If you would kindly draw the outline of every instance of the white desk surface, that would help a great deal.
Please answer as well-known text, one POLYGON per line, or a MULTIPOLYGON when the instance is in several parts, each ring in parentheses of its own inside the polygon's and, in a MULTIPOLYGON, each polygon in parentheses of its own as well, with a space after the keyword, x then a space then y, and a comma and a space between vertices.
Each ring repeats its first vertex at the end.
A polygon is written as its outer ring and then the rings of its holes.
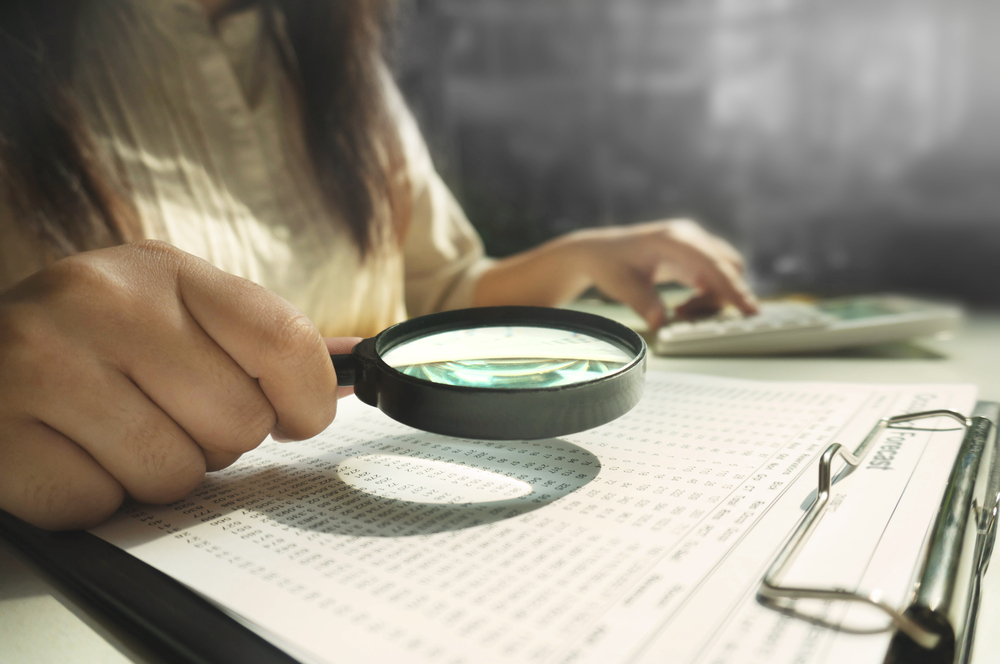
MULTIPOLYGON (((963 330, 950 340, 931 340, 821 356, 776 358, 655 358, 650 366, 657 369, 753 379, 842 381, 849 382, 957 382, 978 384, 982 400, 1000 400, 1000 312, 972 313, 963 330)), ((0 543, 0 662, 7 664, 36 664, 72 662, 79 664, 119 663, 139 660, 113 643, 110 636, 85 614, 64 599, 44 580, 12 555, 6 545, 0 543)), ((973 664, 986 664, 1000 660, 1000 631, 990 627, 1000 625, 1000 568, 999 564, 990 567, 986 577, 973 664)))

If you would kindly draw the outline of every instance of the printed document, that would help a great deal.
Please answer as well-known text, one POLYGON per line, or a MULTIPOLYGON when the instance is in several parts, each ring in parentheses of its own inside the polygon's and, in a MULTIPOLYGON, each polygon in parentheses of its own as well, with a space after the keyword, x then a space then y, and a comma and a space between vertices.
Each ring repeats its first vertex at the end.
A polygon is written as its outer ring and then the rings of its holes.
MULTIPOLYGON (((962 385, 884 385, 750 381, 650 371, 642 401, 627 415, 598 429, 557 439, 521 442, 472 442, 415 431, 352 398, 343 399, 335 422, 320 437, 297 443, 266 442, 229 469, 211 474, 189 498, 168 506, 129 505, 94 533, 174 577, 305 661, 338 663, 501 664, 792 663, 881 662, 891 635, 882 617, 850 613, 837 604, 806 607, 822 619, 851 626, 851 631, 833 630, 765 608, 755 598, 762 576, 816 495, 818 456, 834 441, 853 451, 880 417, 944 407, 968 414, 976 402, 975 387, 962 385)), ((788 582, 880 592, 884 600, 902 607, 912 587, 914 571, 963 433, 944 418, 885 431, 853 473, 838 471, 828 511, 787 575, 788 582)))

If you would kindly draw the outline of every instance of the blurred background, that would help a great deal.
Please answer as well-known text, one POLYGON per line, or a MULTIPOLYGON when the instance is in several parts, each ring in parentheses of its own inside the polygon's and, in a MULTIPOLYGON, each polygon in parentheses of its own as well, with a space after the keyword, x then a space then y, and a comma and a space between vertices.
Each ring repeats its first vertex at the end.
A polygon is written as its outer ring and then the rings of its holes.
POLYGON ((575 228, 689 215, 735 243, 748 257, 755 286, 766 295, 803 291, 827 295, 889 290, 958 299, 969 303, 1000 304, 1000 4, 993 0, 402 0, 394 60, 400 84, 425 132, 440 171, 483 236, 490 254, 501 257, 575 228))

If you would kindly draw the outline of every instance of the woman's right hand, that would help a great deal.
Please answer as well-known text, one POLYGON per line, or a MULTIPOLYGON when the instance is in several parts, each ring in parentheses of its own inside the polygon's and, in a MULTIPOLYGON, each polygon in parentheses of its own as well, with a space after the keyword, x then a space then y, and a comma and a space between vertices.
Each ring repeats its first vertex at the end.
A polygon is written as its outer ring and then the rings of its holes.
POLYGON ((325 429, 335 417, 338 387, 327 344, 310 321, 285 300, 253 283, 226 273, 165 243, 145 242, 80 254, 63 259, 0 294, 0 508, 36 525, 52 529, 87 528, 109 517, 128 495, 141 502, 169 503, 194 490, 207 470, 221 469, 261 443, 270 432, 284 439, 305 439, 325 429))

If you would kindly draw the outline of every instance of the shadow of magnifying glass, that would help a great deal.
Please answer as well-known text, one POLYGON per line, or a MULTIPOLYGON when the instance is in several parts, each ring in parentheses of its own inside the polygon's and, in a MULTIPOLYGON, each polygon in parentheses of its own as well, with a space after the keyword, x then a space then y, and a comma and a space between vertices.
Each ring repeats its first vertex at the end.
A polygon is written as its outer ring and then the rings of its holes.
POLYGON ((259 507, 251 507, 284 526, 328 534, 354 536, 405 537, 458 530, 512 518, 543 507, 583 487, 599 474, 601 466, 597 456, 579 446, 559 438, 515 443, 456 440, 431 434, 416 434, 403 441, 388 437, 346 450, 342 455, 326 455, 321 469, 275 465, 231 481, 219 481, 237 492, 245 488, 257 494, 259 507))

